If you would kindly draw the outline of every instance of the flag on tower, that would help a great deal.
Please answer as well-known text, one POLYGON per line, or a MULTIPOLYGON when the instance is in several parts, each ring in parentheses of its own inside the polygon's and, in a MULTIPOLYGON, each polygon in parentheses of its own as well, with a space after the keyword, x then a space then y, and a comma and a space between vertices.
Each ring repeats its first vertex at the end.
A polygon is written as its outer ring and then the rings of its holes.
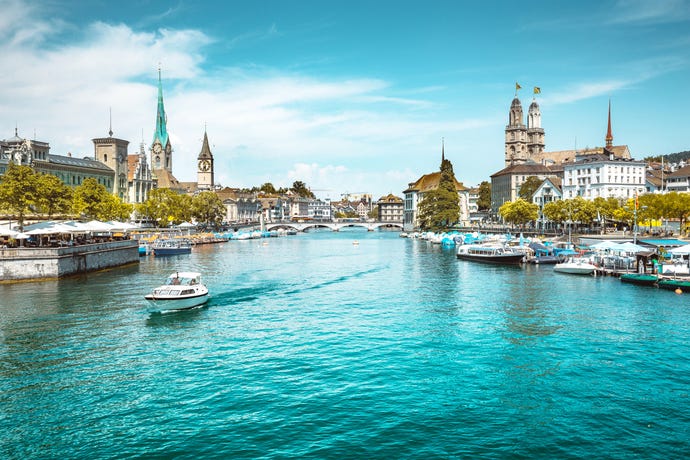
POLYGON ((541 91, 540 87, 536 87, 535 85, 534 90, 534 94, 540 94, 541 92, 541 91))
POLYGON ((516 91, 522 88, 521 87, 519 84, 519 83, 515 82, 517 83, 515 83, 516 91))

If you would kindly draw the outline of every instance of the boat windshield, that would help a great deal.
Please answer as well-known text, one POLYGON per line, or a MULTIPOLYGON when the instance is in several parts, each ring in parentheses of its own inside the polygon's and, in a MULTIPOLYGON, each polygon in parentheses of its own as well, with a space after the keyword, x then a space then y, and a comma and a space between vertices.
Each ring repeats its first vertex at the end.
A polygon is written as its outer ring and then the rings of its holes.
POLYGON ((170 276, 166 281, 166 285, 182 285, 186 286, 198 284, 198 279, 193 277, 186 277, 170 276))

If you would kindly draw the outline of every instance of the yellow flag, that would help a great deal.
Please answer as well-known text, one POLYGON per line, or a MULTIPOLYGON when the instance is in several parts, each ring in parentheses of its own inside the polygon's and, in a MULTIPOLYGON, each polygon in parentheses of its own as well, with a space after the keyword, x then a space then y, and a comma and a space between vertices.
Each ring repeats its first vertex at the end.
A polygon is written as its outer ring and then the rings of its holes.
POLYGON ((519 84, 519 83, 516 82, 515 87, 516 85, 516 91, 522 88, 521 87, 519 84))
POLYGON ((534 90, 534 94, 540 94, 541 92, 541 91, 540 87, 536 87, 535 85, 534 90))

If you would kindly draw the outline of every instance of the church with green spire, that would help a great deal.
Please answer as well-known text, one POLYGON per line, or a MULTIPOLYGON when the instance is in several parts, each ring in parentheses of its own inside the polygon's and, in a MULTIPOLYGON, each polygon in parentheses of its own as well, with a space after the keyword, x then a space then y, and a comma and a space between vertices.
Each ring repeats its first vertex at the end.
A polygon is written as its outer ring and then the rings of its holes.
POLYGON ((151 159, 150 163, 154 178, 157 182, 158 188, 169 188, 176 189, 180 188, 179 182, 174 176, 172 172, 172 146, 167 128, 167 118, 164 105, 161 72, 160 67, 158 70, 158 96, 157 105, 156 124, 150 151, 151 159))

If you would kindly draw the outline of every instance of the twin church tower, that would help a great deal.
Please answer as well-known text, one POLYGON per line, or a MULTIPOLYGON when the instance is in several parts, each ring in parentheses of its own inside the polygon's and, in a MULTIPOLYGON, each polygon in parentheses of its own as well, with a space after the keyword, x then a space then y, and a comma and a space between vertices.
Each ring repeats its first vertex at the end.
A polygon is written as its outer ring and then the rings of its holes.
POLYGON ((520 164, 525 163, 543 153, 545 148, 545 137, 544 130, 541 126, 541 112, 535 98, 530 105, 528 110, 527 121, 527 126, 523 122, 523 112, 522 105, 517 96, 517 90, 516 95, 511 104, 509 115, 509 122, 505 130, 505 165, 520 164))

